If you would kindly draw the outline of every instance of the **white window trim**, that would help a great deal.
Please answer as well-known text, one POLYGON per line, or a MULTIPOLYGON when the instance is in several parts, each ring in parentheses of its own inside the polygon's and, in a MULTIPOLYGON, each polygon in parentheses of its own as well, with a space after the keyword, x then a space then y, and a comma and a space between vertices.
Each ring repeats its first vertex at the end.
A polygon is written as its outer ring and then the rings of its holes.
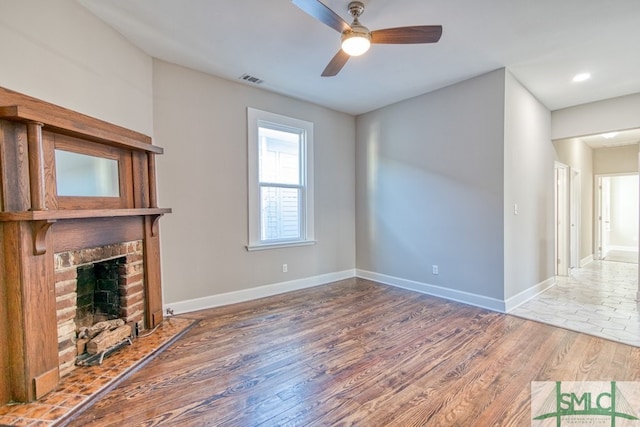
POLYGON ((313 164, 313 124, 314 123, 248 107, 247 111, 248 145, 248 224, 249 228, 247 250, 251 251, 277 248, 303 246, 315 244, 314 233, 314 190, 313 179, 314 175, 313 164), (302 227, 300 239, 275 242, 271 241, 261 241, 260 224, 260 190, 258 170, 258 130, 260 122, 269 122, 277 125, 305 130, 305 137, 303 153, 306 161, 303 161, 305 185, 305 196, 303 200, 303 206, 304 214, 301 220, 302 227))

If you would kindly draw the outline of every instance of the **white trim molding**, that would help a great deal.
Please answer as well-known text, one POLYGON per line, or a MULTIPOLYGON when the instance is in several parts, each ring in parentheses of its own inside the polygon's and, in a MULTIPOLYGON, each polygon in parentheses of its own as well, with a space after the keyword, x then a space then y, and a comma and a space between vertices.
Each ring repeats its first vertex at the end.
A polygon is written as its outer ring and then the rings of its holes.
POLYGON ((580 261, 580 268, 584 267, 595 260, 593 254, 590 255, 584 258, 580 261))
POLYGON ((272 284, 231 292, 164 304, 164 312, 168 309, 172 310, 173 314, 180 314, 237 303, 275 295, 283 293, 326 284, 333 282, 355 277, 355 270, 344 270, 346 271, 337 272, 272 284))
POLYGON ((371 280, 379 283, 413 291, 503 313, 507 313, 556 284, 556 277, 551 277, 510 298, 505 301, 491 297, 414 281, 359 269, 355 269, 331 273, 251 288, 193 299, 164 304, 164 311, 171 310, 173 314, 182 314, 210 308, 248 301, 330 283, 355 277, 371 280))
POLYGON ((505 305, 504 301, 498 299, 485 296, 457 290, 395 277, 363 270, 356 269, 356 277, 372 280, 381 283, 417 292, 463 303, 499 312, 505 312, 505 305))
POLYGON ((556 285, 556 278, 557 277, 553 276, 539 283, 534 285, 527 289, 505 300, 505 312, 508 313, 536 296, 541 293, 552 287, 556 285))

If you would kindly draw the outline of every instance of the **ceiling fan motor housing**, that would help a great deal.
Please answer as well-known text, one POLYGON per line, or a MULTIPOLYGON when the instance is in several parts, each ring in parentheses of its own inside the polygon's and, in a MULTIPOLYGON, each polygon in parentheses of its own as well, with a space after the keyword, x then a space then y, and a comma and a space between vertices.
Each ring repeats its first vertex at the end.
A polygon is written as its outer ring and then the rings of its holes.
POLYGON ((353 17, 354 19, 358 19, 362 14, 364 11, 364 5, 362 2, 358 1, 353 1, 349 3, 348 8, 349 12, 353 17))
POLYGON ((362 37, 368 39, 370 42, 371 38, 370 32, 367 27, 363 26, 359 24, 352 24, 350 30, 345 30, 342 34, 341 40, 343 41, 346 39, 353 37, 362 37))

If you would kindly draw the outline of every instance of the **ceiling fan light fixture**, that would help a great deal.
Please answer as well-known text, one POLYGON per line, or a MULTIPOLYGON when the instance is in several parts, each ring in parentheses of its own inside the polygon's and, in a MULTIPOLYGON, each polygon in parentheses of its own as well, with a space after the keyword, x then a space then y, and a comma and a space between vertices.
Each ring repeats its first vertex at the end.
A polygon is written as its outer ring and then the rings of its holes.
POLYGON ((343 32, 341 43, 342 50, 350 56, 358 56, 363 54, 369 50, 371 43, 371 37, 369 32, 365 27, 359 26, 353 26, 351 30, 343 32))

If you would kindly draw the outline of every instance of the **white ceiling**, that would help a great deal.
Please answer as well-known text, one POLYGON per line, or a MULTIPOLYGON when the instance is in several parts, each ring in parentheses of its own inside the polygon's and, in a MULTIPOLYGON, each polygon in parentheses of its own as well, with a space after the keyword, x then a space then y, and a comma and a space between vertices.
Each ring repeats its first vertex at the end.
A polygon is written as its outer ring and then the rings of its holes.
POLYGON ((581 141, 593 148, 603 148, 635 144, 640 143, 640 129, 629 130, 588 136, 579 137, 581 141))
MULTIPOLYGON (((82 4, 151 56, 235 81, 245 73, 264 80, 260 87, 353 114, 359 114, 506 66, 548 109, 553 110, 602 99, 640 92, 640 0, 364 0, 366 8, 360 22, 371 30, 410 25, 444 25, 440 43, 420 45, 374 45, 363 57, 351 58, 337 77, 321 78, 320 73, 339 48, 339 33, 309 16, 287 0, 79 0, 82 4), (592 78, 580 85, 570 79, 579 72, 591 72, 592 78)), ((350 0, 324 0, 325 4, 351 23, 346 7, 350 0)))

